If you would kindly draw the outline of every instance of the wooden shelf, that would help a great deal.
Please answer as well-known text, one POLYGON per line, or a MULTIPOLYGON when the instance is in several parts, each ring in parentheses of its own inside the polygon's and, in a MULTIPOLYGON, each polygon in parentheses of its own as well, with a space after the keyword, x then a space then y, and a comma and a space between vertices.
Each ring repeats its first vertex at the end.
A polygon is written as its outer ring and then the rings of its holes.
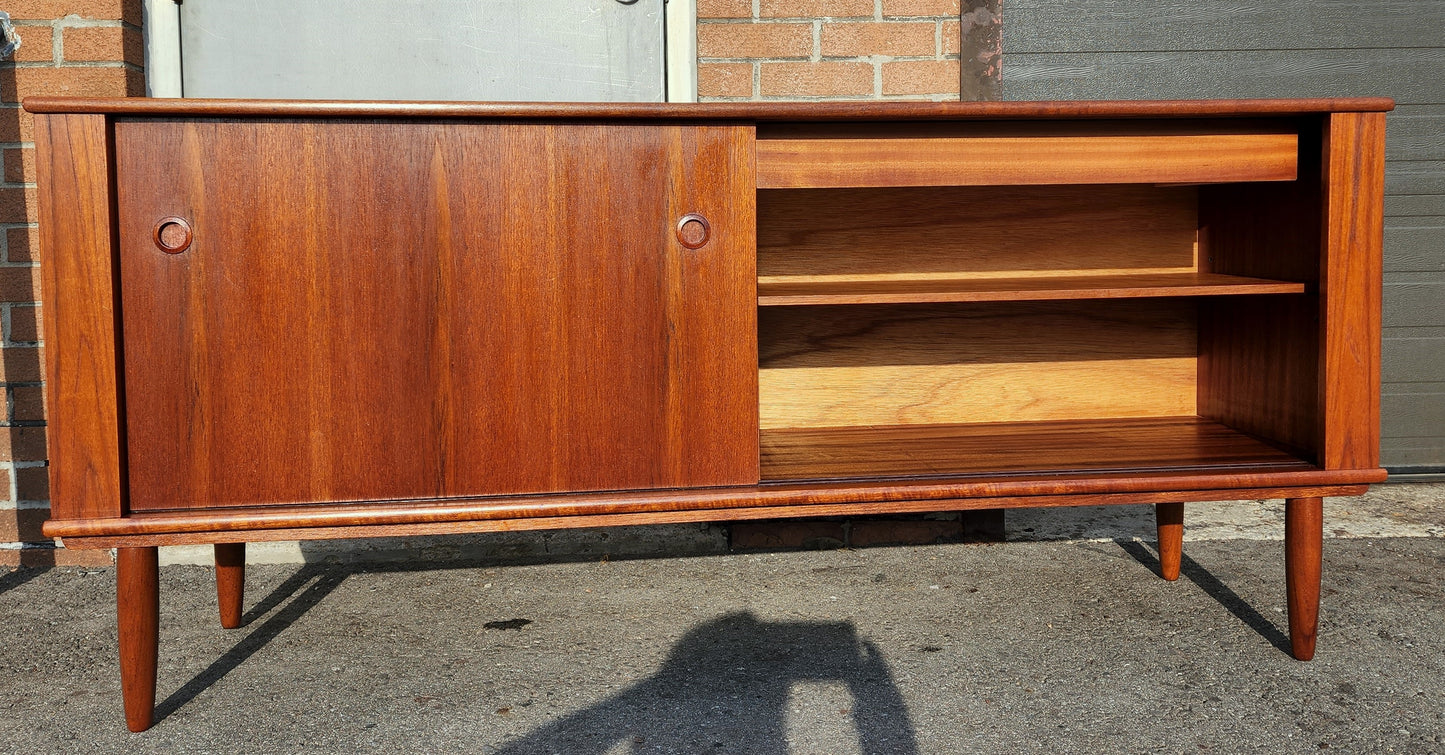
POLYGON ((914 279, 861 281, 831 280, 760 281, 758 287, 758 306, 924 303, 1101 299, 1303 293, 1307 287, 1302 283, 1208 273, 1179 273, 1082 276, 951 279, 914 279))
POLYGON ((862 478, 888 478, 1022 473, 1174 470, 1264 467, 1280 470, 1312 470, 1310 463, 1221 424, 1192 416, 1172 417, 1005 423, 946 424, 763 430, 761 436, 761 476, 765 482, 862 478))

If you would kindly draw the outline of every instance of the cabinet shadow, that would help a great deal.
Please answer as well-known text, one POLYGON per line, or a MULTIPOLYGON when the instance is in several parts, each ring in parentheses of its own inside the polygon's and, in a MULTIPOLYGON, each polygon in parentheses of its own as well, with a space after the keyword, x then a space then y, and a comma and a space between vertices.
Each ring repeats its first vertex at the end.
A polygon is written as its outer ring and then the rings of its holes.
POLYGON ((763 755, 787 755, 787 719, 791 691, 798 682, 829 682, 845 685, 851 696, 851 708, 836 713, 856 730, 859 752, 869 755, 911 755, 919 751, 905 703, 878 648, 858 635, 851 622, 762 622, 748 612, 738 612, 715 619, 690 630, 675 646, 658 672, 611 697, 498 747, 497 755, 523 755, 564 752, 576 755, 604 754, 629 744, 659 752, 745 752, 763 755))
MULTIPOLYGON (((688 630, 655 673, 624 690, 499 747, 498 755, 523 755, 529 753, 604 753, 642 741, 651 752, 738 752, 784 755, 789 752, 787 716, 794 687, 800 683, 821 682, 846 688, 850 699, 837 713, 840 729, 854 729, 862 755, 912 755, 918 752, 915 733, 903 698, 878 647, 860 636, 851 622, 765 622, 746 612, 737 611, 688 630)), ((158 724, 254 655, 337 589, 349 576, 365 571, 414 571, 428 567, 416 564, 352 566, 307 563, 243 614, 243 627, 261 620, 245 637, 157 705, 154 718, 158 724)))
POLYGON ((229 651, 220 656, 205 669, 157 704, 153 717, 154 723, 159 723, 244 662, 334 591, 355 570, 319 564, 306 564, 242 616, 242 626, 246 626, 275 608, 292 596, 297 596, 248 634, 229 651))
MULTIPOLYGON (((1185 553, 1181 558, 1180 574, 1194 583, 1232 614, 1279 650, 1288 654, 1292 652, 1288 635, 1200 564, 1185 553)), ((1138 541, 1120 539, 1115 541, 1119 547, 1141 564, 1157 572, 1160 568, 1159 559, 1147 547, 1138 541)))

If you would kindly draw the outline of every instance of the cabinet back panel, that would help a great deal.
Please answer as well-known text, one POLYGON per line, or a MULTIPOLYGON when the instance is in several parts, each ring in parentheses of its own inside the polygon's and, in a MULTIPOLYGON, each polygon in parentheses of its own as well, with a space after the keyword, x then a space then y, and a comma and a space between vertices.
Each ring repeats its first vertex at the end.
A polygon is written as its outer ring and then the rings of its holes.
POLYGON ((1104 275, 1121 273, 1186 272, 1197 270, 1197 191, 1191 187, 1117 186, 965 187, 806 190, 764 190, 758 192, 758 270, 761 282, 807 280, 963 279, 993 277, 1104 275))
POLYGON ((1213 272, 1299 281, 1309 284, 1310 292, 1303 296, 1226 298, 1201 303, 1199 408, 1202 416, 1294 449, 1300 456, 1318 461, 1320 420, 1320 394, 1321 260, 1324 196, 1320 178, 1320 143, 1318 136, 1303 140, 1300 181, 1285 183, 1206 187, 1200 193, 1201 265, 1213 272))
POLYGON ((755 328, 751 130, 743 127, 610 128, 606 126, 159 120, 116 123, 130 488, 133 509, 752 483, 757 481, 755 358, 750 341, 725 335, 755 328), (195 239, 183 254, 165 254, 151 238, 159 218, 186 217, 195 239), (684 250, 674 236, 678 217, 699 211, 711 220, 712 241, 697 251, 684 250), (712 348, 724 336, 738 348, 712 348))
POLYGON ((1140 301, 764 308, 759 312, 760 420, 763 429, 845 426, 1027 421, 1194 415, 1196 411, 1197 320, 1195 303, 1184 298, 1140 301))

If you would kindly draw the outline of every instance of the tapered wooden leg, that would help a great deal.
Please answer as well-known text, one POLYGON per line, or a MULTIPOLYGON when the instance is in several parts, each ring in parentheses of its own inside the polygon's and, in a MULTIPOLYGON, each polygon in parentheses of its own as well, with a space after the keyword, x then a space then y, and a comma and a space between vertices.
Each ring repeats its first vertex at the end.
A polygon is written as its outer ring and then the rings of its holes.
POLYGON ((1321 578, 1322 532, 1322 498, 1287 499, 1285 533, 1287 596, 1288 616, 1292 654, 1296 658, 1305 662, 1313 658, 1315 651, 1321 578))
POLYGON ((219 543, 214 546, 216 570, 216 584, 221 626, 224 628, 236 628, 241 625, 244 585, 245 543, 219 543))
POLYGON ((1158 545, 1161 574, 1165 580, 1174 581, 1179 578, 1182 555, 1183 517, 1183 503, 1158 503, 1156 507, 1156 521, 1158 537, 1158 545))
POLYGON ((118 633, 122 689, 127 726, 133 732, 143 731, 151 727, 155 700, 158 644, 159 593, 157 547, 135 547, 117 549, 117 591, 118 633))

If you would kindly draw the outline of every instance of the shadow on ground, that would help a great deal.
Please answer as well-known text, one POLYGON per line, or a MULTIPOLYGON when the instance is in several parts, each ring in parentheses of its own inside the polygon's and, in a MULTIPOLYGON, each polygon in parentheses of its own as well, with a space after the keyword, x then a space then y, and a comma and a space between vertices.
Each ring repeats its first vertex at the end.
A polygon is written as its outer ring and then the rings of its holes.
POLYGON ((852 695, 852 707, 846 712, 857 732, 860 753, 910 755, 919 751, 904 701, 878 649, 858 636, 851 622, 763 622, 741 611, 695 627, 676 644, 662 668, 650 677, 601 702, 541 728, 498 749, 504 755, 564 752, 580 755, 609 752, 620 743, 646 744, 650 750, 664 752, 698 752, 700 748, 724 748, 726 743, 715 738, 716 731, 745 722, 750 736, 750 752, 788 754, 786 715, 792 685, 805 681, 842 682, 852 695))
MULTIPOLYGON (((1180 575, 1193 582, 1213 599, 1279 650, 1288 654, 1292 652, 1288 635, 1190 556, 1184 553, 1181 558, 1180 575)), ((1158 556, 1139 541, 1120 539, 1115 541, 1122 549, 1137 561, 1157 573, 1161 570, 1158 556)))
MULTIPOLYGON (((789 753, 786 716, 792 687, 799 682, 831 682, 847 688, 852 706, 837 713, 855 729, 860 752, 866 755, 911 755, 918 752, 915 732, 901 693, 878 648, 860 636, 851 622, 762 622, 749 612, 736 612, 699 625, 679 640, 657 672, 620 692, 505 745, 496 751, 508 755, 563 752, 580 754, 607 752, 620 744, 641 744, 662 752, 689 752, 724 747, 715 732, 743 727, 749 731, 751 753, 789 753)), ((243 615, 245 627, 267 617, 229 650, 157 705, 154 720, 163 721, 246 661, 336 590, 349 576, 365 571, 412 571, 438 568, 433 565, 344 566, 312 563, 301 568, 243 615)))

